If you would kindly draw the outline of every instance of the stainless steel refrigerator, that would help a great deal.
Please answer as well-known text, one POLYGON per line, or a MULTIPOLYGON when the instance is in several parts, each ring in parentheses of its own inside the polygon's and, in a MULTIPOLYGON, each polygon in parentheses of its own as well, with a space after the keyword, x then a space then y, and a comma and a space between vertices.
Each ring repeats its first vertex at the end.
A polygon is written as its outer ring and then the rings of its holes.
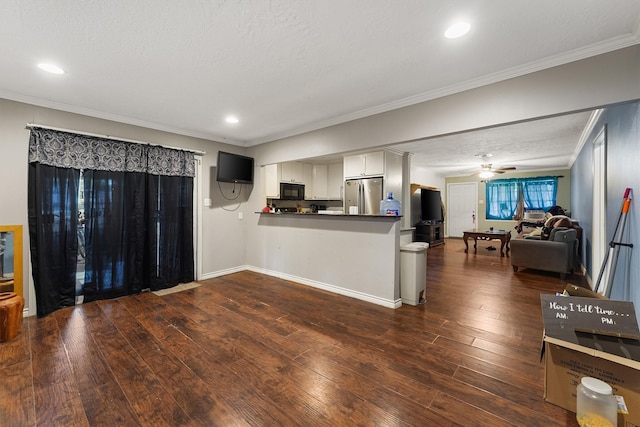
POLYGON ((344 207, 345 213, 354 214, 354 208, 350 209, 352 207, 357 207, 357 214, 366 215, 380 215, 380 203, 383 198, 383 177, 375 177, 373 178, 351 179, 345 181, 345 205, 344 207))

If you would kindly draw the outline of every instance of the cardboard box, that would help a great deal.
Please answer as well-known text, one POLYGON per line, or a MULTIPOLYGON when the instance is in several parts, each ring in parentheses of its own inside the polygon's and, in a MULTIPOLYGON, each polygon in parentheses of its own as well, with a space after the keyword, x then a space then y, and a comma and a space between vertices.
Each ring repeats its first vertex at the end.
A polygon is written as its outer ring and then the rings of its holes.
POLYGON ((633 363, 618 363, 609 359, 606 353, 585 347, 572 345, 568 346, 566 342, 545 337, 545 376, 544 399, 549 402, 568 410, 576 412, 576 388, 582 377, 589 376, 603 380, 612 386, 614 395, 623 396, 629 414, 618 414, 618 426, 631 427, 640 427, 640 362, 628 361, 633 363))
POLYGON ((603 380, 612 386, 614 395, 622 396, 629 414, 618 414, 618 426, 629 427, 640 427, 640 341, 635 337, 640 337, 632 303, 627 302, 541 295, 545 328, 543 343, 543 354, 545 366, 545 379, 544 396, 545 400, 570 411, 576 412, 576 388, 582 377, 589 376, 603 380))

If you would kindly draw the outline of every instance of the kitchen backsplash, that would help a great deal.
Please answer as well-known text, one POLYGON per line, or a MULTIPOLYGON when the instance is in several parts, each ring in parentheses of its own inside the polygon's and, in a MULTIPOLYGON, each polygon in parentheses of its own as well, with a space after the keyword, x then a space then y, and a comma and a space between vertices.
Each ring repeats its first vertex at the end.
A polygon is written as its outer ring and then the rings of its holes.
POLYGON ((342 210, 343 207, 340 201, 333 200, 295 201, 275 199, 267 199, 267 206, 276 208, 301 208, 305 210, 309 209, 312 210, 342 210))

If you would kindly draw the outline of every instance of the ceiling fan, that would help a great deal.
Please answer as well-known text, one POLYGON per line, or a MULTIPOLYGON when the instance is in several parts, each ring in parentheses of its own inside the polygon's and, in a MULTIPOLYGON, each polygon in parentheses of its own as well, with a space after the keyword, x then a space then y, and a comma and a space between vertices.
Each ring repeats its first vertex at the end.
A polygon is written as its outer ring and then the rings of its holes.
POLYGON ((491 163, 487 164, 483 164, 481 165, 479 174, 482 176, 482 174, 501 174, 507 171, 516 170, 516 167, 510 167, 494 168, 491 163))
POLYGON ((507 171, 516 170, 516 167, 506 167, 494 168, 492 164, 485 161, 493 155, 490 154, 481 154, 475 156, 480 158, 484 161, 480 166, 480 170, 478 174, 481 178, 485 179, 493 177, 496 174, 501 174, 507 171))

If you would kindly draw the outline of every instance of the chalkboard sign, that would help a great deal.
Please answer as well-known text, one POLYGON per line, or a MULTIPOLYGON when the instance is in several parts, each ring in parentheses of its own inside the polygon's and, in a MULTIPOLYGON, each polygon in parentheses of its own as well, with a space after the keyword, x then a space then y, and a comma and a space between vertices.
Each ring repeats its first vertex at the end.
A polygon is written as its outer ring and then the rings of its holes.
POLYGON ((640 332, 637 321, 633 302, 608 300, 580 297, 572 297, 549 295, 541 295, 542 312, 545 330, 545 335, 558 339, 618 355, 635 360, 640 360, 640 332))

